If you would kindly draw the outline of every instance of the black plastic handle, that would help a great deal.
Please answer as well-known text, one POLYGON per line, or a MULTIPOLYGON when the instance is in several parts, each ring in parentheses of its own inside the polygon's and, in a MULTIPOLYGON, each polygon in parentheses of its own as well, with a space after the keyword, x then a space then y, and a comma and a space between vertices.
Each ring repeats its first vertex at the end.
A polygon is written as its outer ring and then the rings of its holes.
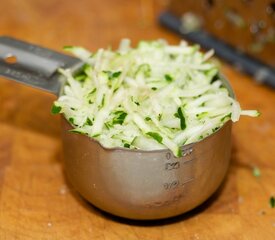
POLYGON ((36 45, 25 42, 6 36, 2 36, 0 39, 0 76, 44 90, 59 95, 64 79, 57 71, 58 68, 70 68, 74 70, 78 69, 83 63, 78 59, 74 57, 59 53, 55 51, 36 45))
POLYGON ((275 69, 272 67, 258 60, 253 57, 246 54, 212 36, 206 32, 202 30, 186 33, 182 31, 182 25, 180 19, 171 13, 169 12, 165 12, 160 15, 159 21, 162 25, 170 29, 188 40, 199 43, 203 47, 207 49, 214 49, 216 54, 216 55, 220 57, 234 66, 238 69, 248 74, 253 77, 257 82, 264 83, 274 88, 275 88, 275 69))

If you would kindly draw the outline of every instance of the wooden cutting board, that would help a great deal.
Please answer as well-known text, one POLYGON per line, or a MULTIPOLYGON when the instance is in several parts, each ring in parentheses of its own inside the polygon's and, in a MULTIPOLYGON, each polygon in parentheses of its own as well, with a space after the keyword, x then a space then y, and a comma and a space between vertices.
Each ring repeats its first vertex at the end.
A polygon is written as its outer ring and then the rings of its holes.
MULTIPOLYGON (((200 207, 188 213, 173 219, 151 222, 139 222, 119 219, 103 213, 86 202, 75 192, 65 178, 62 161, 62 148, 60 138, 60 118, 50 114, 51 105, 56 97, 15 83, 4 79, 0 79, 0 240, 24 239, 47 240, 83 239, 102 240, 166 240, 199 239, 203 240, 224 239, 271 240, 275 239, 275 208, 271 208, 269 204, 270 196, 275 195, 275 114, 274 110, 275 98, 275 90, 258 85, 249 78, 238 73, 229 66, 223 65, 222 69, 229 79, 243 108, 260 110, 262 114, 258 119, 243 117, 234 127, 232 157, 229 171, 223 185, 213 197, 200 207), (256 178, 253 174, 253 167, 259 167, 262 176, 256 178)), ((121 37, 130 37, 134 43, 141 39, 165 38, 171 43, 177 43, 179 39, 166 30, 160 28, 155 20, 161 9, 165 8, 165 1, 135 0, 136 1, 110 0, 101 1, 91 0, 74 1, 62 0, 28 0, 1 1, 0 34, 9 35, 59 50, 64 45, 82 45, 92 50, 110 45, 116 46, 121 37)))

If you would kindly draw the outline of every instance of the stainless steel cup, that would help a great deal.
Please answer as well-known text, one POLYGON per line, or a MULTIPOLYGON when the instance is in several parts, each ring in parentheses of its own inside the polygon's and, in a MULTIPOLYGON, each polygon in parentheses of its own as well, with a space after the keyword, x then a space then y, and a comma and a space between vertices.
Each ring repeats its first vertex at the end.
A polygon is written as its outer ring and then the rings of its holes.
MULTIPOLYGON (((174 157, 170 150, 143 151, 120 148, 107 149, 103 147, 96 141, 86 136, 68 132, 72 127, 63 116, 62 121, 62 134, 65 169, 68 178, 79 193, 93 205, 105 211, 118 216, 133 219, 158 219, 176 216, 194 208, 203 202, 213 194, 221 184, 225 176, 229 164, 231 148, 231 120, 216 132, 198 142, 182 146, 183 157, 179 158, 174 157)), ((7 37, 0 37, 0 75, 23 83, 49 91, 57 95, 61 92, 65 80, 56 71, 58 67, 77 69, 82 65, 80 60, 54 51, 7 37), (10 63, 6 60, 7 56, 15 56, 16 63, 10 63)), ((229 91, 230 95, 234 97, 233 91, 226 79, 222 78, 223 84, 229 91)))

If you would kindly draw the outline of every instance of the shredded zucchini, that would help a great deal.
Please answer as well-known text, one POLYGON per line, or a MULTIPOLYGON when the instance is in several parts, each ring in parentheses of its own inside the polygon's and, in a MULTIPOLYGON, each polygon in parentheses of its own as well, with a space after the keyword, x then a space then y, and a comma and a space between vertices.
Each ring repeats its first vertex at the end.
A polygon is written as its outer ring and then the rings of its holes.
POLYGON ((180 157, 182 145, 198 141, 215 132, 230 119, 234 122, 238 121, 241 115, 258 116, 260 112, 253 110, 241 110, 239 103, 231 97, 219 78, 219 67, 210 59, 214 52, 212 50, 204 54, 200 52, 198 46, 190 46, 183 42, 176 46, 169 45, 164 40, 152 41, 141 41, 136 48, 131 48, 129 40, 124 39, 117 50, 101 49, 94 53, 80 47, 65 47, 66 50, 74 54, 85 62, 82 68, 77 72, 72 73, 70 69, 60 69, 60 73, 66 77, 67 83, 62 94, 51 109, 53 113, 62 113, 74 128, 72 132, 84 134, 97 140, 106 148, 121 147, 133 149, 153 150, 167 148, 171 150, 175 156, 180 157))

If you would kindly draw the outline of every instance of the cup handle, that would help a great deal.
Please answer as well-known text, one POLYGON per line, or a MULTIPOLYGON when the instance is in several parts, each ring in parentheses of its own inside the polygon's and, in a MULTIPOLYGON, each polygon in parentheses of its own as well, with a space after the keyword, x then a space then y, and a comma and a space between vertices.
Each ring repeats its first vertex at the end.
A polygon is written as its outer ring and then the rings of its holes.
POLYGON ((60 68, 69 68, 74 71, 81 67, 82 61, 74 57, 67 55, 36 45, 25 42, 6 36, 0 36, 0 76, 37 88, 50 92, 58 96, 66 79, 56 71, 60 68))

